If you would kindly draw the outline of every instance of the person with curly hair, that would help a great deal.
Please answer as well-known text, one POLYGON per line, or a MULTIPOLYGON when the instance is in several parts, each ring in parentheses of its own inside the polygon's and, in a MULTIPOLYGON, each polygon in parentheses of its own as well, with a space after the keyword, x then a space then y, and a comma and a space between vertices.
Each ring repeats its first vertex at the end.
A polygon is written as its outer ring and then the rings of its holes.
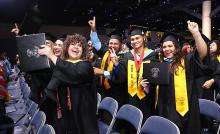
POLYGON ((87 43, 86 38, 78 34, 68 35, 64 42, 64 46, 62 58, 56 57, 51 47, 46 45, 42 45, 43 48, 38 51, 40 55, 45 55, 53 62, 54 66, 53 75, 51 80, 48 85, 46 90, 49 91, 56 89, 59 90, 66 90, 67 94, 66 100, 65 99, 66 104, 62 103, 60 107, 62 112, 58 114, 64 118, 65 129, 64 133, 73 134, 71 133, 78 134, 98 134, 98 129, 96 117, 97 101, 97 95, 94 78, 94 73, 93 68, 90 62, 86 60, 87 54, 87 43))

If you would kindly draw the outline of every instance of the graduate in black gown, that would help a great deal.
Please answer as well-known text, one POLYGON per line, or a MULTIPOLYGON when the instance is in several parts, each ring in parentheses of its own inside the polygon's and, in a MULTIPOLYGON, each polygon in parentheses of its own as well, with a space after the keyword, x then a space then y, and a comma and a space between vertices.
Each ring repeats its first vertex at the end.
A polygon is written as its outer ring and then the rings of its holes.
POLYGON ((95 74, 100 77, 97 85, 99 85, 99 89, 98 90, 102 97, 102 98, 107 97, 111 97, 117 100, 119 105, 119 107, 126 103, 127 103, 127 97, 125 96, 126 92, 126 90, 125 86, 117 81, 112 75, 113 67, 113 63, 111 60, 110 56, 110 52, 113 48, 118 57, 121 57, 121 54, 118 53, 120 52, 122 45, 122 39, 120 35, 118 33, 112 34, 107 45, 101 44, 101 43, 98 37, 96 29, 96 19, 97 18, 93 17, 93 20, 89 20, 89 22, 88 22, 91 28, 91 31, 90 36, 93 46, 95 49, 97 54, 101 59, 98 60, 95 65, 94 70, 95 74))
POLYGON ((214 92, 219 88, 216 84, 215 82, 215 78, 214 74, 216 71, 220 61, 220 42, 218 40, 215 40, 211 41, 209 46, 210 50, 210 65, 209 63, 208 67, 205 72, 203 72, 204 77, 200 77, 200 80, 204 80, 198 82, 198 86, 199 85, 201 86, 197 88, 201 89, 200 90, 200 98, 206 99, 214 101, 214 92), (199 84, 200 83, 202 84, 199 84))
POLYGON ((63 133, 74 134, 98 134, 98 129, 96 117, 97 99, 97 93, 95 87, 94 77, 94 73, 92 65, 87 61, 85 59, 87 52, 87 47, 86 49, 87 43, 85 37, 78 34, 73 35, 69 35, 65 41, 64 46, 63 59, 56 57, 52 51, 51 47, 45 45, 41 46, 44 48, 38 51, 40 55, 46 55, 54 64, 53 76, 50 82, 47 87, 47 90, 51 90, 54 91, 54 89, 65 90, 69 91, 67 98, 67 104, 61 104, 64 110, 63 115, 65 126, 66 127, 63 133))
POLYGON ((117 78, 119 82, 123 83, 127 90, 126 96, 128 96, 128 103, 137 107, 143 112, 144 120, 155 113, 155 86, 151 85, 149 88, 149 85, 145 88, 142 87, 141 83, 146 83, 147 85, 146 81, 142 81, 143 67, 143 63, 147 63, 151 62, 155 60, 156 54, 153 50, 149 49, 145 46, 145 39, 143 35, 143 32, 139 29, 133 29, 131 33, 131 44, 133 48, 132 50, 124 54, 123 58, 118 62, 114 63, 114 76, 116 80, 117 78))
MULTIPOLYGON (((50 102, 46 105, 45 106, 49 108, 51 110, 50 115, 51 116, 54 118, 55 124, 54 122, 53 126, 55 129, 56 134, 63 134, 63 130, 65 129, 64 125, 64 121, 62 117, 61 111, 61 105, 67 104, 66 101, 67 94, 66 90, 58 90, 56 94, 54 92, 54 100, 50 99, 53 102, 50 102), (56 103, 55 104, 55 105, 52 104, 56 103), (56 101, 55 99, 56 97, 56 101)), ((53 51, 55 56, 61 58, 63 51, 63 44, 66 38, 66 35, 61 35, 63 36, 58 37, 51 47, 52 47, 53 51)), ((51 69, 55 68, 54 67, 53 62, 51 65, 51 69)), ((47 98, 49 98, 48 96, 47 98)))
POLYGON ((196 48, 196 53, 187 55, 182 55, 179 44, 177 40, 174 36, 169 36, 165 37, 162 43, 162 54, 164 58, 163 62, 170 62, 169 79, 169 85, 159 85, 158 106, 158 114, 170 120, 176 124, 179 128, 182 134, 200 134, 200 116, 198 98, 198 92, 195 87, 196 86, 195 81, 195 75, 197 72, 198 68, 207 68, 203 63, 209 62, 208 57, 207 59, 208 52, 208 48, 199 31, 198 25, 197 23, 188 21, 188 28, 192 35, 195 40, 196 48))

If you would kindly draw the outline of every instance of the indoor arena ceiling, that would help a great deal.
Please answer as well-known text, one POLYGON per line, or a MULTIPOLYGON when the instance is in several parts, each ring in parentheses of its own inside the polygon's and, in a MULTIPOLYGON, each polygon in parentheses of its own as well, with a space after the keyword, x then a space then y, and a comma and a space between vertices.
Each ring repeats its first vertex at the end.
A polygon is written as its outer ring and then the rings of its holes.
MULTIPOLYGON (((131 27, 129 25, 136 25, 143 26, 147 29, 145 30, 163 31, 177 32, 185 35, 186 27, 186 20, 192 20, 201 23, 202 3, 203 0, 37 0, 0 0, 0 22, 4 22, 9 23, 16 22, 23 23, 28 20, 33 19, 38 23, 56 25, 79 26, 88 26, 87 20, 92 19, 92 16, 96 16, 97 20, 97 27, 116 28, 120 30, 131 27), (38 8, 40 12, 34 11, 30 12, 31 3, 37 3, 38 8), (25 21, 25 15, 27 19, 25 21)), ((212 32, 214 36, 220 34, 220 0, 212 0, 212 32)))

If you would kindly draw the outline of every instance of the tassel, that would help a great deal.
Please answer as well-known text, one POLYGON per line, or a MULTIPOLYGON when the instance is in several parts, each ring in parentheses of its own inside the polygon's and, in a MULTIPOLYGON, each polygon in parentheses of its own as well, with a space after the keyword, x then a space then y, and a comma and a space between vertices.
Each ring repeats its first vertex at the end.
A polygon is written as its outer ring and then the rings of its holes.
POLYGON ((67 104, 70 111, 72 108, 70 95, 70 90, 68 86, 67 89, 67 96, 68 104, 67 104))
POLYGON ((58 93, 57 94, 57 117, 58 119, 62 118, 62 113, 60 105, 58 93))

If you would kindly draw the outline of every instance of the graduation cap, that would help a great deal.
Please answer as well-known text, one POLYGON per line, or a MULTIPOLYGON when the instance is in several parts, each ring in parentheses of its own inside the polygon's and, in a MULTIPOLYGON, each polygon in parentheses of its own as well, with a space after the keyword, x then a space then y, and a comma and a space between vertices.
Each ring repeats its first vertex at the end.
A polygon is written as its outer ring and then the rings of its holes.
POLYGON ((130 34, 130 36, 139 35, 143 36, 144 35, 144 31, 142 29, 138 28, 133 28, 135 29, 131 29, 130 34))
POLYGON ((67 36, 68 35, 64 34, 62 35, 57 37, 56 40, 62 40, 60 41, 64 42, 67 36))
POLYGON ((144 32, 140 29, 133 29, 130 34, 130 36, 139 35, 143 36, 144 34, 144 32))
POLYGON ((110 39, 116 39, 120 41, 121 42, 122 42, 122 38, 123 38, 121 33, 118 31, 114 31, 109 34, 110 39))
POLYGON ((47 40, 51 40, 49 41, 55 42, 56 38, 55 36, 50 33, 45 33, 45 39, 47 40))
POLYGON ((149 30, 149 28, 144 26, 134 25, 130 25, 130 30, 129 35, 131 36, 138 35, 142 35, 143 36, 145 31, 149 30))
POLYGON ((178 43, 182 42, 183 39, 184 41, 184 37, 173 33, 167 32, 166 31, 162 37, 161 36, 160 43, 162 43, 168 41, 172 41, 178 43))

